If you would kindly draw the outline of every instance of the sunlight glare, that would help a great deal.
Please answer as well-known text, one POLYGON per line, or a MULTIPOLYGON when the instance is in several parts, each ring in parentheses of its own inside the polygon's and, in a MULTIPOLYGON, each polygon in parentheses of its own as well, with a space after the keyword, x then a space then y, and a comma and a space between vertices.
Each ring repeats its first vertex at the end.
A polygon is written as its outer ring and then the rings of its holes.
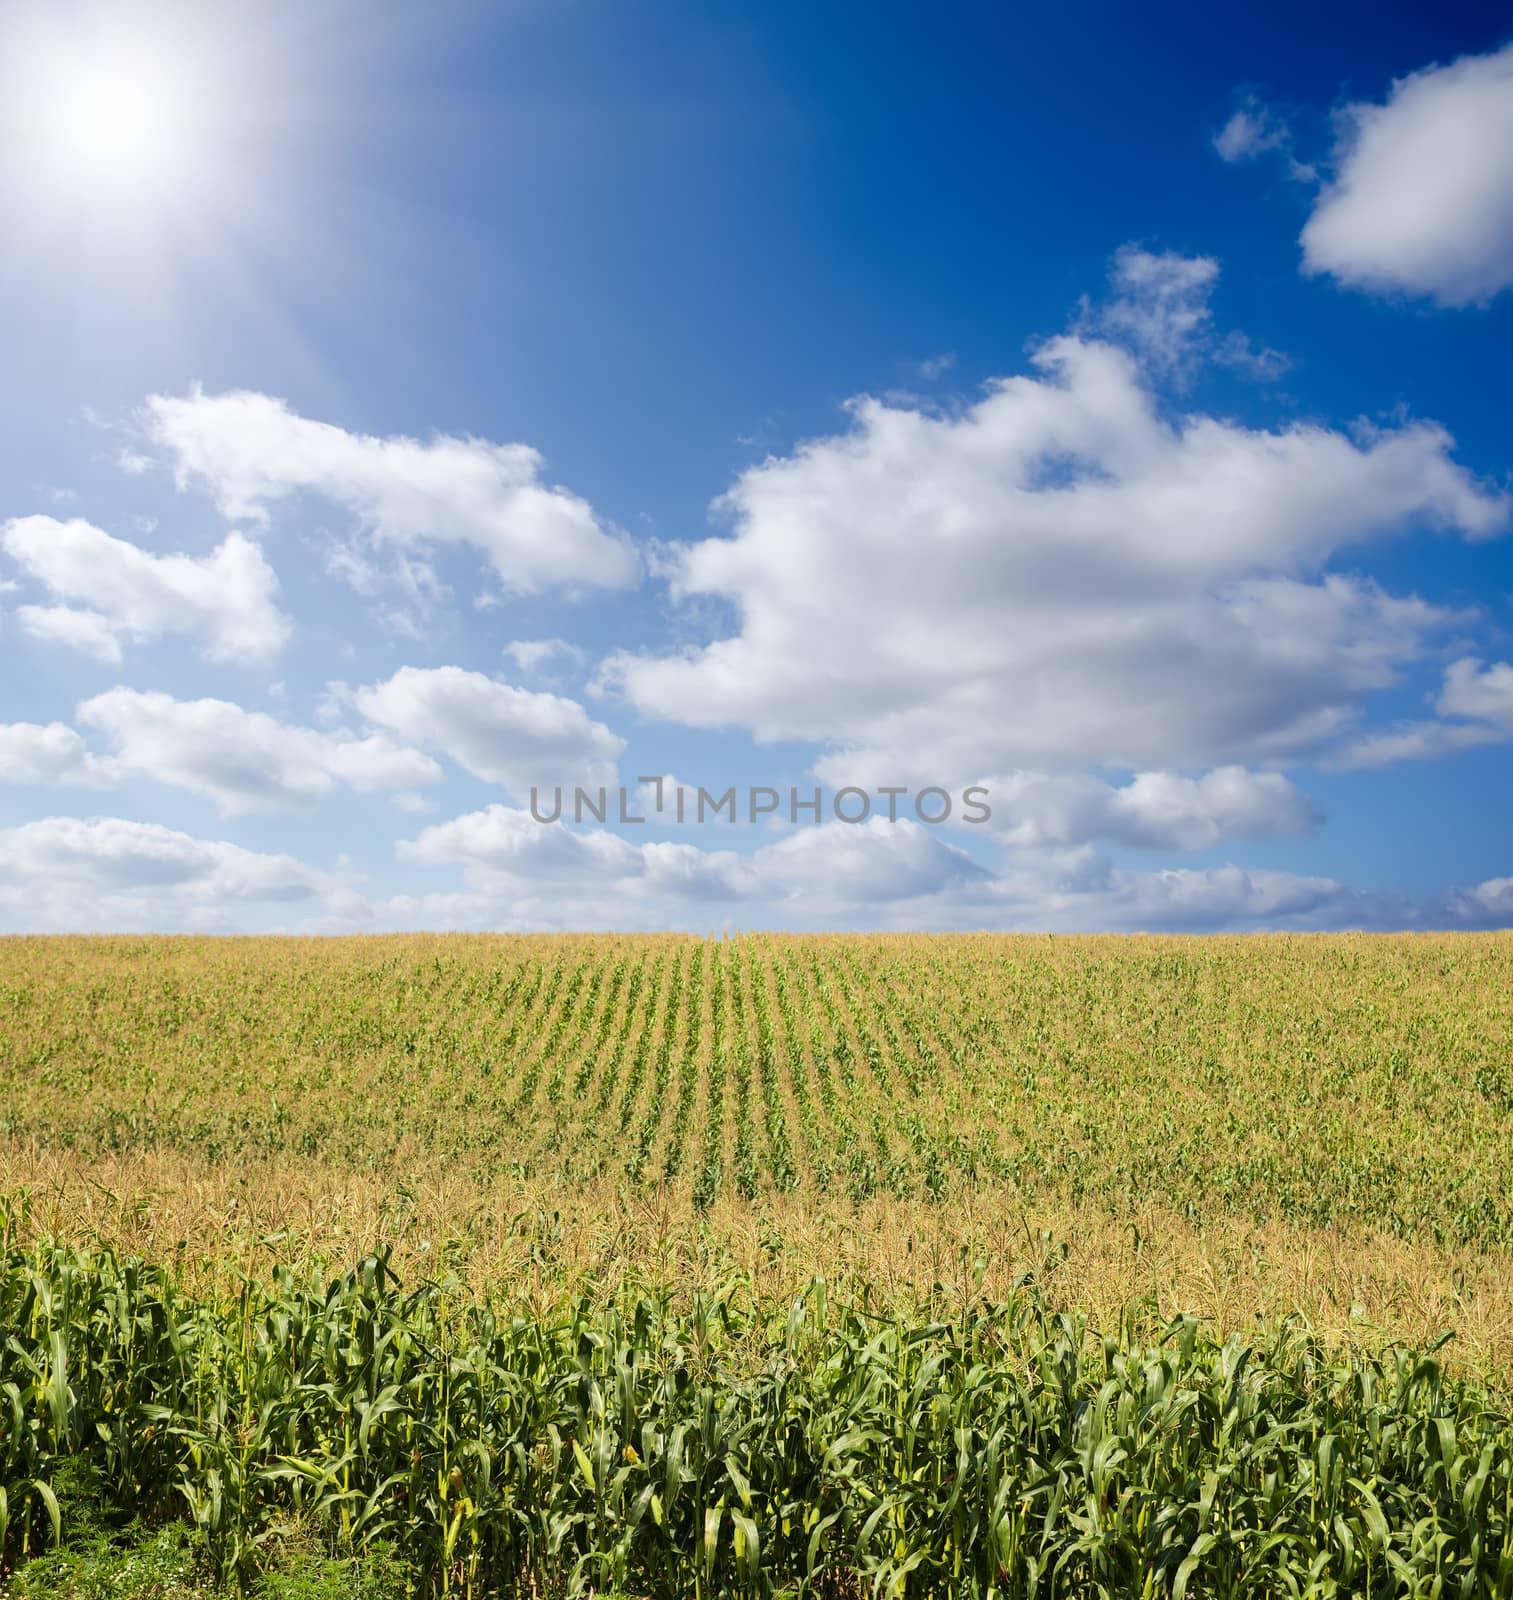
POLYGON ((169 109, 162 94, 142 78, 121 76, 101 72, 84 75, 62 95, 58 128, 72 156, 90 168, 107 169, 118 176, 136 173, 162 155, 169 126, 169 109))

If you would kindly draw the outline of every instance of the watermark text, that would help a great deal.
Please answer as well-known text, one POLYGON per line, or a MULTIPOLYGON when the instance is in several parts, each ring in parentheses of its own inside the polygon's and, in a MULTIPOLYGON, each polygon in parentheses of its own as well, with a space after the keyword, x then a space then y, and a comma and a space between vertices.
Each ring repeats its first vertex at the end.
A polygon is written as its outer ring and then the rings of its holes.
POLYGON ((834 790, 741 786, 718 789, 675 784, 661 777, 638 777, 638 789, 556 785, 549 792, 533 786, 530 792, 530 814, 537 823, 548 824, 566 821, 640 825, 652 820, 672 820, 679 824, 702 824, 715 821, 755 823, 775 817, 795 825, 821 823, 829 819, 856 826, 875 816, 894 823, 906 819, 933 826, 955 821, 979 826, 992 820, 988 789, 977 784, 955 793, 944 786, 887 785, 870 789, 848 785, 834 790))

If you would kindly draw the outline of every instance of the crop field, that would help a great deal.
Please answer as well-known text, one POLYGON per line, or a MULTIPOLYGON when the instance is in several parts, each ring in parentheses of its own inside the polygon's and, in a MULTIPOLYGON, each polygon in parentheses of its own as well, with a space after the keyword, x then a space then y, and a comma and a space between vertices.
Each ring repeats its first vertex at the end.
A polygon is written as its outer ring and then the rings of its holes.
POLYGON ((413 936, 339 940, 15 939, 0 941, 0 1327, 0 1551, 8 1564, 45 1549, 77 1514, 156 1527, 183 1520, 213 1583, 257 1582, 290 1538, 396 1563, 398 1593, 700 1595, 1513 1596, 1513 935, 1184 939, 756 935, 738 938, 413 936))

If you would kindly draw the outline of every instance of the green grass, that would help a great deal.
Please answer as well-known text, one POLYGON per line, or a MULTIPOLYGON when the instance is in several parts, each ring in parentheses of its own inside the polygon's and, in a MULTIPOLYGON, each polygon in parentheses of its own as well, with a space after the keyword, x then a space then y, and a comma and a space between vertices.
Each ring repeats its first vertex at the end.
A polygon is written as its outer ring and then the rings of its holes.
MULTIPOLYGON (((111 1535, 87 1524, 72 1529, 69 1540, 19 1567, 4 1584, 4 1593, 13 1600, 213 1600, 228 1594, 227 1586, 186 1523, 174 1523, 152 1530, 133 1524, 111 1535)), ((323 1553, 313 1540, 293 1540, 275 1553, 276 1564, 253 1578, 245 1590, 259 1600, 403 1600, 410 1589, 405 1573, 385 1552, 376 1550, 365 1556, 334 1557, 323 1553)))

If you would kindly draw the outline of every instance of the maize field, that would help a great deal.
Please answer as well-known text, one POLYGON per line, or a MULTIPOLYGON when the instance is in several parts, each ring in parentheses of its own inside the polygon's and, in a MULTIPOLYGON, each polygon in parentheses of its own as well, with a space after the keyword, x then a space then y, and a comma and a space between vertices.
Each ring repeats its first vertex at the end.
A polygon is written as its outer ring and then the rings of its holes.
POLYGON ((1513 1582, 1513 936, 1205 938, 753 937, 402 937, 340 940, 10 939, 0 947, 0 1571, 66 1537, 75 1504, 150 1526, 183 1518, 221 1583, 250 1583, 291 1526, 342 1552, 397 1551, 413 1595, 1143 1597, 1372 1595, 1507 1600, 1513 1582))

